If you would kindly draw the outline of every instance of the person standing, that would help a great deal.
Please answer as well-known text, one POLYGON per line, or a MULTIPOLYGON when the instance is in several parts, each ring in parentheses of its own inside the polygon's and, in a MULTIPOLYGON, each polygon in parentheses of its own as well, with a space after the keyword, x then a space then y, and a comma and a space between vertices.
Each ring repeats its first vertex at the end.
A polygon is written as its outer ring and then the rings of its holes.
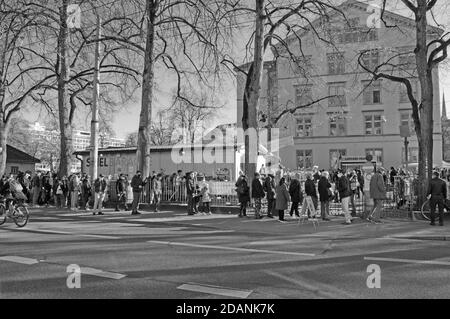
POLYGON ((139 215, 138 208, 140 198, 143 188, 148 180, 146 178, 145 182, 142 178, 142 172, 137 170, 136 175, 134 175, 131 181, 131 185, 133 192, 132 213, 130 214, 135 215, 139 215))
POLYGON ((250 199, 249 188, 247 178, 245 175, 241 175, 235 185, 237 189, 238 198, 240 205, 239 217, 246 217, 246 210, 248 203, 250 199))
POLYGON ((203 212, 206 215, 212 215, 210 206, 211 200, 209 186, 209 184, 205 182, 205 183, 201 191, 202 198, 203 212))
POLYGON ((120 174, 115 186, 116 188, 116 204, 115 211, 120 211, 119 207, 121 202, 123 204, 126 212, 127 209, 126 204, 126 192, 127 192, 125 179, 123 174, 120 174))
POLYGON ((78 208, 78 198, 80 182, 78 175, 79 174, 73 174, 72 177, 69 182, 69 186, 71 202, 70 210, 77 210, 78 208))
POLYGON ((314 205, 314 208, 317 212, 318 204, 318 199, 317 192, 314 180, 312 178, 311 174, 307 174, 307 179, 305 182, 305 192, 306 196, 310 196, 312 200, 314 205))
POLYGON ((352 217, 356 217, 356 213, 355 198, 358 186, 358 179, 356 173, 357 172, 353 170, 348 174, 349 184, 350 182, 350 187, 352 194, 350 197, 350 201, 352 209, 352 214, 351 212, 352 217))
POLYGON ((279 220, 281 221, 285 221, 284 216, 284 211, 289 208, 288 207, 290 201, 290 197, 284 177, 283 176, 280 180, 279 184, 276 188, 276 209, 278 210, 279 220))
POLYGON ((32 187, 32 205, 34 206, 38 205, 38 202, 39 198, 42 188, 41 173, 39 172, 36 174, 35 174, 33 178, 31 183, 32 187))
POLYGON ((321 216, 322 220, 326 221, 330 221, 329 216, 330 200, 332 196, 331 185, 329 181, 329 173, 326 171, 324 171, 321 176, 318 183, 318 189, 320 201, 321 212, 321 216))
POLYGON ((189 172, 186 177, 186 185, 187 203, 188 215, 194 215, 194 199, 195 189, 194 174, 193 172, 189 172))
POLYGON ((349 211, 349 204, 350 198, 352 194, 349 183, 348 178, 344 175, 342 170, 339 170, 338 173, 337 190, 338 190, 342 205, 342 210, 344 214, 345 218, 345 224, 351 224, 352 220, 351 215, 349 211))
POLYGON ((269 218, 273 218, 273 213, 275 209, 275 201, 276 197, 275 186, 274 177, 272 174, 268 174, 268 175, 265 180, 264 185, 264 190, 267 195, 267 206, 268 204, 267 213, 267 217, 269 218))
POLYGON ((378 168, 376 172, 372 177, 370 181, 370 196, 374 201, 374 207, 371 213, 366 220, 373 221, 379 224, 381 215, 382 205, 383 200, 386 199, 386 189, 384 180, 383 169, 378 168))
POLYGON ((89 180, 90 178, 89 176, 85 175, 82 180, 81 185, 81 209, 84 210, 89 211, 89 204, 88 204, 92 189, 91 188, 91 184, 89 180))
POLYGON ((262 217, 260 213, 261 212, 262 200, 265 196, 263 186, 260 179, 260 174, 255 172, 255 176, 252 182, 252 192, 251 196, 254 201, 255 207, 255 217, 256 219, 260 219, 262 217))
POLYGON ((430 180, 428 188, 427 197, 430 201, 431 221, 430 225, 435 226, 435 215, 436 205, 438 206, 439 214, 439 225, 443 227, 443 217, 444 201, 447 197, 447 187, 446 182, 439 178, 439 173, 435 171, 433 174, 433 178, 430 180))
POLYGON ((161 203, 162 189, 162 176, 163 175, 159 174, 153 180, 152 185, 152 189, 155 207, 155 212, 158 212, 160 208, 161 203))
POLYGON ((65 202, 64 192, 68 190, 64 189, 68 186, 64 185, 63 181, 56 178, 54 184, 53 188, 54 192, 55 202, 57 208, 64 208, 65 202))
POLYGON ((100 174, 98 178, 94 181, 94 189, 95 195, 93 211, 93 215, 96 215, 96 213, 99 215, 103 215, 102 211, 103 203, 107 187, 107 183, 102 174, 100 174))
POLYGON ((292 179, 290 184, 289 187, 289 192, 292 203, 290 212, 290 216, 293 216, 294 211, 295 212, 295 216, 299 217, 299 212, 298 208, 299 204, 303 201, 303 196, 301 186, 299 179, 300 178, 299 174, 296 174, 294 179, 292 179))

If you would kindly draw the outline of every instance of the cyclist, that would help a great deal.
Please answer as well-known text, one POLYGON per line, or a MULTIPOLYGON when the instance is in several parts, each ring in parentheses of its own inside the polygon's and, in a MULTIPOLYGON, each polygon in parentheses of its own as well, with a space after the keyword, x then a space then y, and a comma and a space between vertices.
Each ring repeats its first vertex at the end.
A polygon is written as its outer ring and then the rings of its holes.
POLYGON ((5 199, 5 206, 9 216, 13 211, 14 206, 10 204, 16 200, 19 201, 25 201, 27 198, 23 192, 23 188, 21 184, 15 179, 12 173, 9 178, 3 177, 0 183, 0 193, 5 199))

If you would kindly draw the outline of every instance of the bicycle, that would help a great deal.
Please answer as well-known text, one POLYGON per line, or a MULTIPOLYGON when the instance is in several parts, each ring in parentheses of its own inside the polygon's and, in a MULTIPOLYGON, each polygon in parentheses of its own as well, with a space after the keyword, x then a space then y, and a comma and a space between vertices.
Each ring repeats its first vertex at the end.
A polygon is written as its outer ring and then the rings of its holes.
POLYGON ((12 209, 12 213, 8 214, 6 207, 5 198, 0 199, 0 225, 5 224, 8 218, 13 220, 16 225, 21 228, 26 226, 28 222, 29 218, 29 212, 27 207, 23 203, 19 203, 15 200, 11 200, 9 210, 10 213, 12 209))
MULTIPOLYGON (((430 219, 431 221, 431 211, 429 203, 430 203, 430 199, 428 199, 422 204, 421 209, 421 214, 424 219, 429 221, 430 219)), ((444 200, 444 214, 450 212, 450 207, 448 206, 447 205, 448 201, 446 200, 444 200)), ((439 207, 436 207, 436 217, 438 213, 437 208, 439 207)))

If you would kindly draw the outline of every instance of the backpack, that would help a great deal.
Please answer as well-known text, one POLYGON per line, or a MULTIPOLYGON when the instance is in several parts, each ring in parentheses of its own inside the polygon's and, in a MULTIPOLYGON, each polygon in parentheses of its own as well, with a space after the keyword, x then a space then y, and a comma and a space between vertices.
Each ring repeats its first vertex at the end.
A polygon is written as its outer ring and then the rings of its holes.
POLYGON ((63 193, 61 186, 62 185, 58 185, 56 192, 57 196, 58 195, 64 194, 63 193))

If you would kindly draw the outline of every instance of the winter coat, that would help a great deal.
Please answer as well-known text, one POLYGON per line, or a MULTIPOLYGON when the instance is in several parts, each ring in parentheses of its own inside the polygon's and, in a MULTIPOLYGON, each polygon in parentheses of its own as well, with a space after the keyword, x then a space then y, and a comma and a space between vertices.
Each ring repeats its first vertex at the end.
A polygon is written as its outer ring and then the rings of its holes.
POLYGON ((315 184, 313 180, 306 180, 305 183, 305 192, 307 196, 316 197, 317 199, 317 194, 315 184))
POLYGON ((106 181, 104 180, 96 179, 94 182, 94 189, 95 193, 104 193, 106 191, 107 185, 106 181))
POLYGON ((142 191, 142 187, 139 186, 144 186, 145 184, 141 176, 135 175, 134 175, 131 181, 131 186, 133 190, 133 192, 138 193, 139 193, 142 191))
POLYGON ((250 199, 249 189, 248 184, 246 178, 239 178, 235 185, 237 187, 237 191, 239 200, 240 203, 244 203, 249 201, 250 199))
POLYGON ((301 184, 299 180, 295 179, 293 179, 290 184, 289 188, 289 192, 292 202, 296 202, 299 203, 303 201, 303 196, 301 188, 301 184))
POLYGON ((154 194, 162 194, 162 183, 160 179, 155 178, 153 181, 152 186, 152 190, 154 194))
POLYGON ((191 195, 192 196, 195 192, 195 184, 193 179, 189 177, 186 181, 186 187, 187 195, 191 195))
POLYGON ((275 185, 274 181, 271 177, 267 177, 265 180, 263 188, 267 195, 267 199, 269 200, 273 200, 276 198, 275 185))
POLYGON ((331 187, 331 185, 327 178, 324 176, 323 176, 319 179, 318 186, 318 190, 321 202, 329 201, 331 196, 329 194, 329 190, 331 187))
POLYGON ((276 188, 276 204, 275 206, 276 210, 284 210, 288 209, 288 205, 291 199, 287 188, 286 184, 281 184, 283 185, 278 185, 276 188))
POLYGON ((337 185, 337 189, 341 200, 344 198, 349 197, 352 195, 352 191, 351 191, 349 182, 348 178, 344 175, 342 177, 338 179, 337 185))
POLYGON ((252 182, 252 198, 258 198, 260 199, 265 197, 264 189, 263 186, 258 178, 254 178, 252 182))
POLYGON ((201 192, 202 198, 202 202, 204 203, 211 202, 210 192, 209 189, 209 185, 205 183, 205 184, 202 188, 201 192))
POLYGON ((379 173, 375 173, 372 177, 370 181, 370 197, 373 199, 385 199, 386 197, 386 192, 384 180, 383 176, 379 173))

